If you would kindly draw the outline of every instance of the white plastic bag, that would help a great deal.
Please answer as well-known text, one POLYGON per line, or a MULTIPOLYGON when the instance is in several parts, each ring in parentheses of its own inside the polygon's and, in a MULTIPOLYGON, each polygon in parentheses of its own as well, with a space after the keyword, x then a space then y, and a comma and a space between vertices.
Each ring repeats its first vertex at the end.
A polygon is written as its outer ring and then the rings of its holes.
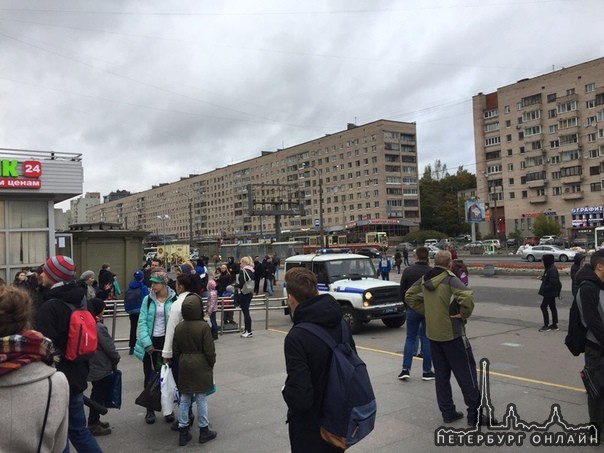
POLYGON ((174 407, 178 402, 178 398, 177 387, 170 366, 166 364, 161 366, 160 378, 161 400, 162 414, 165 416, 172 414, 174 411, 174 407))

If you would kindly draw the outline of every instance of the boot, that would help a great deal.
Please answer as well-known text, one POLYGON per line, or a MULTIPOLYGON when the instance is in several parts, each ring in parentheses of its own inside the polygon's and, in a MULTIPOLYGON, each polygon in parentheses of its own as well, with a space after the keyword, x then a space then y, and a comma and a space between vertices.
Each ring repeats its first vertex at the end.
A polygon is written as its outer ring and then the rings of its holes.
POLYGON ((185 446, 192 438, 192 437, 189 431, 189 427, 187 426, 185 427, 180 427, 179 430, 179 446, 185 446))
MULTIPOLYGON (((174 431, 179 431, 179 422, 177 418, 172 424, 171 426, 171 430, 174 431)), ((191 408, 189 410, 189 429, 193 424, 194 418, 195 418, 191 408)))
POLYGON ((209 429, 209 426, 205 426, 207 427, 200 428, 199 439, 199 443, 205 443, 217 437, 217 432, 209 429))

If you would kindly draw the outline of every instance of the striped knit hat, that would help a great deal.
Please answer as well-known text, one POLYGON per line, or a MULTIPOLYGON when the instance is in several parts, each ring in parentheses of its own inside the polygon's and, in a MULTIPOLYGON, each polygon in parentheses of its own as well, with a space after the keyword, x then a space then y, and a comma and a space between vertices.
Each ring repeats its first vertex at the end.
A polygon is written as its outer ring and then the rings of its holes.
POLYGON ((69 281, 73 279, 75 275, 76 266, 71 258, 66 256, 58 255, 49 258, 45 263, 42 270, 53 282, 69 281))

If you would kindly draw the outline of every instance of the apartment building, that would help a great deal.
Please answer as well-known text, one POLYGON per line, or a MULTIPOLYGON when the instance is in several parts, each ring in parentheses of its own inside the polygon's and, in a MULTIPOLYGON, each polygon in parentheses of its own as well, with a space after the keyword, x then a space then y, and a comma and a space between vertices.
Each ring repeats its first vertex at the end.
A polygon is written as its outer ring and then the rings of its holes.
POLYGON ((574 238, 593 238, 593 228, 604 225, 602 188, 604 176, 604 57, 529 79, 524 79, 488 94, 480 93, 473 97, 473 114, 478 198, 488 204, 488 220, 480 225, 480 232, 506 236, 518 229, 525 237, 530 236, 535 217, 544 214, 550 216, 563 227, 562 233, 574 238))
POLYGON ((85 195, 70 201, 70 208, 67 212, 67 221, 68 225, 86 223, 86 208, 100 204, 100 192, 87 192, 85 195))
MULTIPOLYGON (((263 151, 260 156, 199 175, 189 175, 173 183, 154 186, 148 190, 87 208, 87 222, 118 222, 131 229, 143 229, 159 235, 174 234, 183 240, 220 239, 248 239, 256 237, 274 237, 276 230, 274 215, 255 215, 279 208, 290 211, 290 215, 280 216, 280 231, 292 233, 317 230, 320 218, 325 232, 334 232, 359 224, 384 224, 396 229, 401 236, 412 229, 417 229, 420 221, 416 124, 379 119, 364 125, 348 124, 346 129, 291 147, 274 151, 263 151)), ((237 150, 223 150, 236 155, 237 150)))

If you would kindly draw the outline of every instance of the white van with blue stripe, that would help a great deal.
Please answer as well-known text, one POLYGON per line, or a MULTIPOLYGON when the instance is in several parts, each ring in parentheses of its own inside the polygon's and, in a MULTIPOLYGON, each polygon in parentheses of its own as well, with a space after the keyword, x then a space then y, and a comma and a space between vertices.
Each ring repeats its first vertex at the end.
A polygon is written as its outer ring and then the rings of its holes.
MULTIPOLYGON (((376 269, 372 260, 365 256, 348 253, 341 249, 321 249, 316 254, 298 255, 290 257, 285 260, 285 271, 295 267, 304 267, 310 270, 316 275, 318 283, 317 288, 321 294, 329 293, 339 302, 342 309, 344 319, 349 325, 353 333, 357 333, 365 323, 375 319, 381 319, 386 326, 392 328, 400 328, 406 320, 404 304, 401 299, 399 283, 378 279, 376 269)), ((283 293, 286 297, 286 287, 283 293)), ((287 307, 286 314, 290 314, 287 307)))

